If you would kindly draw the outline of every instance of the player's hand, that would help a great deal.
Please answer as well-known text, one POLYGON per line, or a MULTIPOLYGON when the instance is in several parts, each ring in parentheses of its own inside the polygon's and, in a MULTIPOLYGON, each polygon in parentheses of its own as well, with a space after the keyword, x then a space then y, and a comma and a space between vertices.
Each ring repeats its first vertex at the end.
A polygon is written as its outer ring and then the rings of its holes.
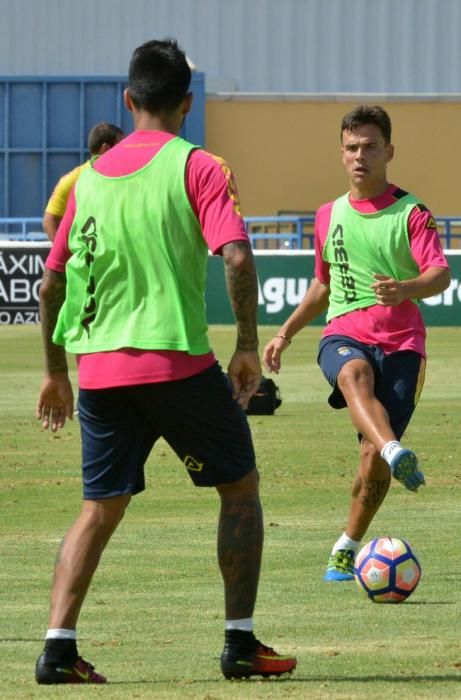
POLYGON ((387 276, 379 274, 374 274, 374 277, 377 281, 371 285, 371 289, 375 292, 377 304, 385 306, 396 306, 403 302, 407 298, 404 285, 399 281, 387 276))
POLYGON ((53 433, 64 426, 67 418, 72 420, 73 416, 74 400, 72 387, 67 373, 62 372, 51 375, 47 375, 43 380, 39 396, 36 407, 36 418, 42 422, 42 428, 46 429, 50 428, 53 433))
POLYGON ((277 335, 269 341, 265 347, 263 353, 263 364, 269 371, 278 374, 281 368, 281 354, 288 348, 290 341, 280 335, 277 335))
POLYGON ((260 385, 262 374, 258 351, 244 351, 236 350, 230 361, 228 368, 228 376, 231 381, 233 390, 233 397, 241 406, 245 410, 248 406, 249 400, 257 391, 260 385))

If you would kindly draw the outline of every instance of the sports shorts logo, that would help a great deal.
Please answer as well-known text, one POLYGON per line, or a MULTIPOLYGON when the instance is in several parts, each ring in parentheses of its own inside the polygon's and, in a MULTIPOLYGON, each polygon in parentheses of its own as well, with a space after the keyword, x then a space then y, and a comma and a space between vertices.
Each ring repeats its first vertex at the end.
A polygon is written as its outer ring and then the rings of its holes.
POLYGON ((342 346, 337 349, 337 353, 341 355, 342 356, 347 356, 351 354, 352 354, 352 350, 347 346, 342 346))
POLYGON ((184 460, 185 467, 190 471, 201 472, 203 468, 204 464, 203 462, 201 463, 196 460, 196 459, 189 455, 187 455, 184 460))

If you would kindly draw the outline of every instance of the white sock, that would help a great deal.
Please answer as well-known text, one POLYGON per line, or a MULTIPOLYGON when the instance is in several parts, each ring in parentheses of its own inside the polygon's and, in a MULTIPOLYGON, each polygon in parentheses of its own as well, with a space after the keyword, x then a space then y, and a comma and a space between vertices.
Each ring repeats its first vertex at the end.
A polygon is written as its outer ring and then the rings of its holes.
POLYGON ((249 632, 253 632, 253 618, 242 618, 244 619, 226 620, 225 623, 225 630, 240 630, 249 632))
POLYGON ((77 634, 75 629, 52 628, 47 630, 46 639, 58 639, 77 640, 77 634))
POLYGON ((393 440, 386 443, 382 449, 380 454, 383 459, 390 465, 392 460, 396 454, 403 450, 401 446, 399 441, 393 440))
POLYGON ((352 539, 348 537, 346 533, 344 532, 334 545, 331 553, 333 554, 339 550, 351 550, 356 552, 360 545, 361 541, 357 541, 352 539))

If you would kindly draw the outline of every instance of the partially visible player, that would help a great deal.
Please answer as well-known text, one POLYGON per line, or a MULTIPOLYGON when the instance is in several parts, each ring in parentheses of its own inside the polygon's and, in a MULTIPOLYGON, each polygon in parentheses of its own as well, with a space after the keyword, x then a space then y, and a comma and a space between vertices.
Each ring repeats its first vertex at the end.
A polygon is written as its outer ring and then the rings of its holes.
POLYGON ((259 493, 259 479, 248 421, 242 409, 259 387, 261 376, 257 329, 257 278, 252 250, 239 209, 239 201, 232 171, 223 161, 177 137, 192 103, 190 67, 174 40, 143 43, 132 55, 125 100, 134 120, 135 131, 95 161, 80 175, 47 262, 39 297, 46 359, 46 372, 37 406, 37 415, 45 429, 58 430, 73 413, 73 395, 66 364, 66 350, 77 355, 79 380, 79 416, 82 439, 84 503, 80 514, 63 540, 56 562, 45 648, 35 667, 38 684, 106 682, 77 652, 76 627, 80 610, 101 555, 133 496, 144 490, 144 464, 155 443, 162 436, 177 454, 197 487, 216 487, 221 503, 218 531, 218 560, 224 584, 225 629, 221 668, 225 678, 260 675, 280 675, 294 670, 296 658, 283 657, 254 637, 253 622, 263 545, 263 519, 259 493), (228 292, 236 321, 236 346, 228 368, 234 394, 208 342, 205 302, 205 286, 209 251, 223 257, 228 292))
MULTIPOLYGON (((82 171, 90 164, 91 158, 84 163, 76 167, 72 170, 61 177, 55 187, 45 209, 42 225, 50 241, 53 241, 60 223, 64 215, 69 195, 72 188, 82 171)), ((116 125, 106 122, 102 122, 95 125, 90 131, 88 137, 88 149, 91 157, 101 155, 121 140, 124 136, 124 132, 116 125)))
POLYGON ((281 364, 281 355, 288 347, 292 337, 327 308, 327 324, 320 343, 318 362, 333 390, 328 402, 336 410, 347 406, 360 440, 360 456, 346 528, 333 547, 325 576, 326 581, 353 580, 355 552, 387 493, 392 475, 411 491, 416 491, 425 481, 414 452, 401 446, 400 440, 412 416, 423 385, 425 364, 425 329, 418 300, 441 293, 450 284, 450 274, 432 215, 418 198, 387 181, 387 166, 394 156, 389 115, 380 107, 359 106, 344 117, 340 126, 342 159, 349 179, 350 192, 319 208, 315 223, 315 276, 303 300, 264 350, 264 363, 270 371, 279 372, 281 364))

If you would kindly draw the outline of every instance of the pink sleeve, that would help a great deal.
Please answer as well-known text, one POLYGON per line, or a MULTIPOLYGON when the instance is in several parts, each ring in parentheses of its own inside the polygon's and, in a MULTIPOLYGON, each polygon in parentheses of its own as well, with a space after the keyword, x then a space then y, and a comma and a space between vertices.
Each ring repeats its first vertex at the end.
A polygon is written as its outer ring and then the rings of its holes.
POLYGON ((441 267, 448 268, 449 266, 443 251, 434 219, 430 211, 424 208, 416 206, 411 213, 408 221, 409 235, 412 254, 416 263, 419 268, 421 273, 432 267, 441 267))
POLYGON ((50 252, 46 261, 46 267, 57 272, 64 272, 67 261, 72 256, 68 244, 69 233, 72 225, 76 209, 75 184, 71 191, 68 199, 64 216, 60 223, 50 252))
POLYGON ((224 244, 239 240, 249 241, 241 213, 238 194, 233 173, 225 161, 220 158, 202 150, 196 150, 191 153, 186 170, 186 186, 191 205, 200 223, 205 241, 213 254, 219 254, 224 244))
POLYGON ((328 286, 330 282, 330 265, 323 260, 323 250, 329 230, 333 202, 329 202, 318 209, 316 214, 314 231, 315 249, 315 276, 321 283, 328 286))

